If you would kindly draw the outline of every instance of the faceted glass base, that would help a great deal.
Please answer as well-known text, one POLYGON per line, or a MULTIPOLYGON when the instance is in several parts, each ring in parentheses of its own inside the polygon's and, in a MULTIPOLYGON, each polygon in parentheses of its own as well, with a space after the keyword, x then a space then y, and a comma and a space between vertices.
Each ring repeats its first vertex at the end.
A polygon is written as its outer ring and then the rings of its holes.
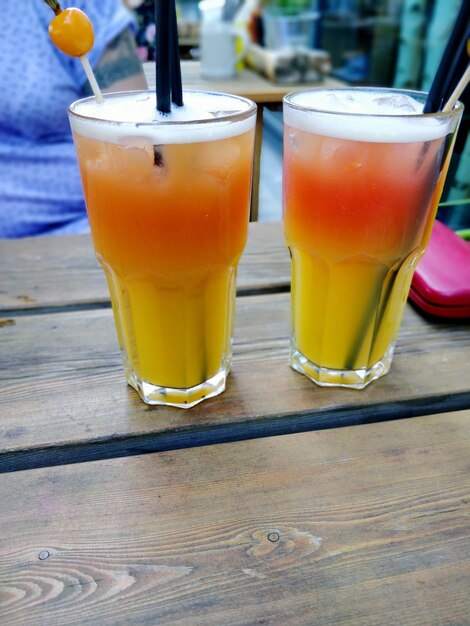
POLYGON ((126 366, 126 375, 128 383, 137 391, 144 402, 150 405, 160 405, 171 406, 185 409, 190 408, 207 399, 221 394, 225 389, 227 376, 230 370, 230 364, 224 366, 213 376, 207 380, 197 385, 190 388, 172 388, 159 386, 139 379, 133 370, 126 366))
POLYGON ((369 368, 362 368, 354 370, 341 370, 328 368, 316 365, 308 360, 301 352, 296 349, 295 345, 291 345, 290 360, 290 365, 296 371, 304 375, 320 386, 329 387, 342 387, 356 389, 362 389, 375 380, 387 374, 391 366, 395 344, 392 344, 382 359, 369 368))

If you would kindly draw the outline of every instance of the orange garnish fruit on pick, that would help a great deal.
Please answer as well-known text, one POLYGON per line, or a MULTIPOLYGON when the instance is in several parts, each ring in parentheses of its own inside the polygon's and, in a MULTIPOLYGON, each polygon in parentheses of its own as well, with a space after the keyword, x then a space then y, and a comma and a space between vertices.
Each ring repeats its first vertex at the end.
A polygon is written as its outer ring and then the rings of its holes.
POLYGON ((78 8, 72 7, 62 10, 58 0, 43 0, 53 10, 55 17, 50 23, 48 28, 50 37, 55 46, 67 55, 79 58, 96 99, 100 103, 104 102, 103 95, 98 84, 88 59, 87 53, 92 49, 94 42, 94 34, 92 25, 90 20, 86 14, 78 8))
POLYGON ((55 46, 68 55, 76 57, 81 57, 86 54, 92 49, 94 41, 94 34, 92 25, 88 17, 84 12, 77 8, 67 8, 57 14, 48 26, 49 34, 55 46))

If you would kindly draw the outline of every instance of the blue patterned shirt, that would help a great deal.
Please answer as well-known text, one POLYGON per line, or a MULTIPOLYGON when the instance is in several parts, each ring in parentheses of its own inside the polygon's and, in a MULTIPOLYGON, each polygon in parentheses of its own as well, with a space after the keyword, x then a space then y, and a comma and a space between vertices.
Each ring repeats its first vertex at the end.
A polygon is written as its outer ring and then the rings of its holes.
MULTIPOLYGON (((69 57, 55 48, 48 35, 48 24, 54 16, 50 8, 41 0, 23 0, 16 2, 2 0, 1 16, 2 34, 0 41, 0 237, 21 237, 45 234, 80 233, 89 231, 81 183, 67 113, 69 104, 82 96, 86 78, 79 59, 69 57)), ((93 68, 110 42, 132 22, 132 16, 123 6, 120 0, 62 0, 61 7, 76 6, 85 11, 92 21, 95 34, 95 44, 88 57, 93 68)))

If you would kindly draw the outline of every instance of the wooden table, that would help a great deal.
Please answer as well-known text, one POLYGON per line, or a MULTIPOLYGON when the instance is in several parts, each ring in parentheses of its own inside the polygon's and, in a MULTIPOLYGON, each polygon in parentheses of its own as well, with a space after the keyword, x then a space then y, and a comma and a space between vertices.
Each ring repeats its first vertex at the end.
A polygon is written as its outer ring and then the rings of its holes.
POLYGON ((321 389, 287 367, 289 328, 289 261, 279 223, 253 223, 240 268, 233 370, 225 393, 188 411, 144 405, 124 380, 104 278, 93 256, 91 240, 86 236, 0 241, 0 624, 25 626, 180 624, 185 625, 468 624, 470 607, 470 324, 426 320, 410 306, 406 312, 391 373, 362 391, 321 389))
MULTIPOLYGON (((252 202, 250 220, 256 222, 258 218, 260 166, 263 120, 263 110, 265 106, 281 104, 284 96, 289 92, 310 86, 304 83, 288 85, 277 84, 265 78, 256 72, 246 68, 235 77, 230 79, 205 79, 201 77, 201 65, 199 61, 181 61, 181 67, 183 87, 187 89, 218 91, 238 95, 251 99, 258 105, 256 126, 254 158, 252 202)), ((148 62, 143 65, 149 89, 156 89, 155 62, 148 62)), ((344 82, 327 76, 321 83, 316 83, 312 86, 333 87, 344 86, 344 82)))

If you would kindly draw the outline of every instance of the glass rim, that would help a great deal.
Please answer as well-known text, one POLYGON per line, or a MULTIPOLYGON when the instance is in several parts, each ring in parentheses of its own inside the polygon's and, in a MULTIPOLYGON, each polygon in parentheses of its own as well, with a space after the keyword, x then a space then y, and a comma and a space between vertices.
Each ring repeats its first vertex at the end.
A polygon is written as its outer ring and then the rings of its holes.
MULTIPOLYGON (((222 92, 201 89, 199 90, 183 90, 183 99, 185 93, 198 93, 213 96, 229 98, 243 102, 248 105, 246 109, 242 110, 226 112, 226 114, 210 118, 197 118, 189 120, 174 120, 162 118, 149 121, 140 122, 125 120, 111 120, 90 115, 84 115, 73 110, 77 105, 95 100, 94 95, 78 99, 71 103, 67 110, 70 117, 93 123, 120 125, 130 124, 134 125, 138 124, 139 127, 152 127, 159 125, 168 127, 175 126, 185 126, 231 122, 247 119, 257 112, 257 106, 255 102, 248 98, 239 95, 222 92)), ((148 94, 155 95, 155 91, 149 89, 145 90, 131 90, 119 92, 112 92, 103 94, 105 99, 112 99, 122 97, 133 94, 148 94)), ((163 113, 162 116, 167 115, 163 113)))
POLYGON ((415 90, 387 87, 361 86, 353 86, 323 87, 319 86, 299 89, 286 94, 283 98, 283 104, 298 111, 308 113, 319 113, 334 116, 363 117, 384 118, 399 118, 420 119, 432 117, 446 118, 450 117, 464 110, 464 104, 459 100, 450 111, 442 111, 423 113, 406 113, 398 114, 366 112, 333 111, 329 109, 313 107, 295 103, 293 100, 297 95, 309 93, 317 91, 329 92, 348 91, 375 92, 386 92, 399 93, 411 96, 427 97, 427 92, 415 90))

